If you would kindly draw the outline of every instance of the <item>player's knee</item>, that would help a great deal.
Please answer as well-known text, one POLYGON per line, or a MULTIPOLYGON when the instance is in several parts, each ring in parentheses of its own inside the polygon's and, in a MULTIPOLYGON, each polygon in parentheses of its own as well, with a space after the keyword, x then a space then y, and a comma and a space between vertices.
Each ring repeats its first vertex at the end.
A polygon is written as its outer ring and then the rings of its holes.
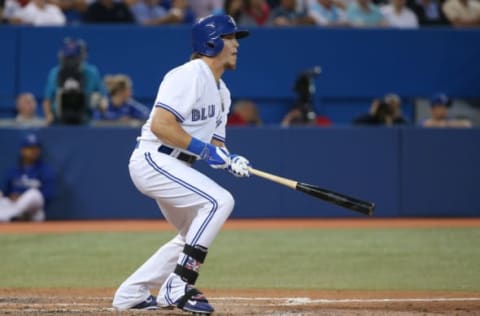
POLYGON ((235 202, 233 197, 231 193, 226 190, 224 190, 221 192, 223 193, 218 196, 217 200, 218 204, 218 208, 229 214, 231 213, 234 207, 235 202))

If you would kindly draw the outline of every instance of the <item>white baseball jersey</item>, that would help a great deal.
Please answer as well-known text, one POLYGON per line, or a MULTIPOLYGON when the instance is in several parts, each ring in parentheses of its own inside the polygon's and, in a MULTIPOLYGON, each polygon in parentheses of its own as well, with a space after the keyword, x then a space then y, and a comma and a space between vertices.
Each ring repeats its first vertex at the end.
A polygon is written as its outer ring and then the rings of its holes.
POLYGON ((124 282, 117 291, 112 305, 121 310, 127 309, 139 302, 146 300, 150 294, 149 289, 160 287, 178 264, 185 264, 185 255, 182 251, 185 244, 193 246, 197 245, 208 248, 233 210, 234 202, 232 195, 210 178, 175 157, 180 149, 176 149, 169 155, 158 151, 163 142, 150 131, 152 119, 156 107, 160 107, 173 113, 183 129, 193 137, 209 143, 214 139, 224 142, 227 117, 231 102, 230 93, 222 80, 217 83, 208 65, 202 59, 196 59, 171 70, 164 78, 158 90, 154 108, 148 120, 144 125, 136 148, 130 157, 129 170, 132 181, 140 192, 154 199, 165 217, 178 230, 178 235, 162 247, 124 282))
POLYGON ((156 106, 170 111, 174 115, 188 134, 210 144, 212 138, 225 142, 225 129, 227 118, 231 103, 231 98, 230 93, 224 82, 220 79, 218 86, 212 72, 206 63, 200 59, 195 59, 175 68, 166 74, 162 82, 159 87, 155 102, 149 118, 142 128, 142 135, 137 139, 142 140, 162 142, 150 131, 151 122, 156 106))

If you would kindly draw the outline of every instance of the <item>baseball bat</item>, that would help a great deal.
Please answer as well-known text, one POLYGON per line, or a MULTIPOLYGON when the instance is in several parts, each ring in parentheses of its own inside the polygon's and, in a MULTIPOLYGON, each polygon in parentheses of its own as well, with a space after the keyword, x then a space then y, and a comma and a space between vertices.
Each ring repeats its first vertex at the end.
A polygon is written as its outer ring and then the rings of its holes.
POLYGON ((277 183, 288 187, 295 190, 303 192, 312 196, 323 200, 346 208, 355 211, 359 212, 365 215, 372 216, 374 212, 375 205, 373 203, 365 201, 342 194, 313 185, 300 182, 275 175, 256 169, 249 167, 249 172, 254 175, 277 183))

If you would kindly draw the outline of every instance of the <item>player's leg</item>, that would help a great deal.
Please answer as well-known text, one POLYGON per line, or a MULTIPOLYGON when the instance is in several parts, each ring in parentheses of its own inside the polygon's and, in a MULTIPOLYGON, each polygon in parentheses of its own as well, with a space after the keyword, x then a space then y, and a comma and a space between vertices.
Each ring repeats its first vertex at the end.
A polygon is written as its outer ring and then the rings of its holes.
MULTIPOLYGON (((170 273, 175 269, 179 256, 184 248, 185 239, 192 225, 192 221, 198 221, 199 213, 203 219, 198 225, 204 222, 206 217, 210 218, 211 225, 219 225, 213 234, 216 234, 233 208, 233 201, 231 195, 207 177, 174 158, 160 154, 145 156, 140 159, 137 153, 130 162, 130 173, 133 181, 138 189, 143 193, 156 199, 165 217, 181 234, 162 247, 124 282, 117 291, 112 305, 121 310, 131 308, 146 299, 150 296, 150 289, 159 287, 170 273), (205 186, 213 190, 205 193, 210 196, 226 196, 215 203, 217 216, 209 216, 208 210, 212 209, 212 198, 205 199, 205 194, 201 195, 198 190, 193 187, 205 186), (193 186, 180 185, 187 182, 194 182, 193 186), (228 211, 224 211, 226 204, 232 204, 228 211), (224 199, 231 203, 223 202, 224 199), (158 159, 153 160, 152 156, 158 159), (221 219, 219 224, 217 219, 221 219)), ((211 240, 204 242, 210 244, 214 237, 206 232, 203 237, 207 236, 211 240)))
POLYGON ((33 188, 26 191, 18 197, 18 199, 14 201, 10 201, 10 200, 6 198, 2 198, 3 203, 0 203, 0 221, 9 221, 13 219, 13 218, 25 216, 31 220, 38 221, 42 221, 46 218, 43 210, 44 204, 44 200, 43 196, 39 190, 33 188))
POLYGON ((150 157, 146 157, 150 164, 158 173, 172 181, 170 189, 165 188, 159 195, 162 212, 165 216, 180 232, 186 236, 186 243, 178 259, 175 269, 161 288, 158 299, 159 305, 175 305, 185 310, 208 313, 214 311, 205 298, 193 287, 197 279, 200 267, 204 261, 209 247, 233 209, 234 201, 230 193, 206 176, 191 168, 173 168, 169 165, 159 165, 150 157), (194 217, 192 221, 183 221, 176 216, 184 212, 193 213, 194 217), (193 307, 188 301, 195 301, 193 307))
POLYGON ((184 246, 186 240, 179 234, 160 248, 141 266, 120 285, 115 294, 113 302, 113 306, 119 310, 125 310, 130 308, 141 302, 145 301, 150 296, 151 290, 160 288, 163 283, 175 267, 177 261, 180 253, 184 246))

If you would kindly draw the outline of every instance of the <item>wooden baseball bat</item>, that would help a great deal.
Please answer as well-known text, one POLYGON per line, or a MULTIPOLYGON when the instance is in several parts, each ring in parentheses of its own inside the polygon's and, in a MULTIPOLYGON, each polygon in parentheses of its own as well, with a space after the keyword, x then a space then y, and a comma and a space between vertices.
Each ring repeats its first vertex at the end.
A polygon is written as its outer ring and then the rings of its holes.
POLYGON ((307 184, 275 175, 256 169, 249 167, 249 172, 252 174, 288 187, 295 190, 300 191, 323 200, 346 208, 355 211, 359 212, 365 215, 372 216, 374 212, 375 207, 374 203, 369 202, 358 199, 313 185, 307 184))

